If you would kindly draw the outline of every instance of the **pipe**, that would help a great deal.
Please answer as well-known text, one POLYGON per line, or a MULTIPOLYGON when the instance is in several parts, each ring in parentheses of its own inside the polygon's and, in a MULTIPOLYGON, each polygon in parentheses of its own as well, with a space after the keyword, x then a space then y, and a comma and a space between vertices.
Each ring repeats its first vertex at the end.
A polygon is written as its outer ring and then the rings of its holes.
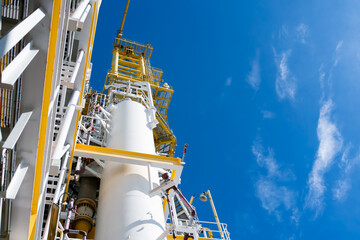
POLYGON ((88 4, 85 9, 79 20, 80 24, 81 23, 85 22, 85 20, 91 8, 91 4, 88 4))
POLYGON ((53 99, 51 101, 49 105, 48 116, 49 117, 52 110, 54 106, 54 104, 57 98, 58 98, 58 94, 60 89, 60 84, 59 84, 56 89, 54 93, 53 99))
POLYGON ((87 234, 85 231, 77 230, 70 229, 71 216, 71 212, 74 212, 76 215, 76 207, 74 207, 74 200, 75 199, 71 198, 69 203, 67 215, 65 223, 65 228, 63 232, 66 238, 67 238, 68 234, 79 234, 83 236, 83 240, 86 240, 87 234))
POLYGON ((219 231, 221 236, 221 239, 225 239, 224 236, 221 226, 217 213, 215 207, 210 191, 209 189, 206 193, 209 197, 209 199, 212 209, 214 215, 218 228, 219 231))
POLYGON ((82 49, 80 49, 79 52, 79 54, 76 61, 72 75, 70 81, 71 84, 74 84, 79 71, 80 65, 82 61, 85 51, 82 49))
MULTIPOLYGON (((64 181, 65 174, 66 174, 69 157, 69 152, 68 150, 65 154, 65 155, 61 169, 57 187, 54 194, 53 199, 53 203, 57 204, 59 201, 60 193, 62 185, 62 184, 64 181)), ((45 229, 44 227, 43 239, 47 239, 48 235, 49 235, 49 231, 51 215, 49 213, 49 215, 46 222, 45 229)), ((51 212, 52 209, 51 208, 49 212, 51 212)))
POLYGON ((58 169, 60 165, 60 160, 62 156, 63 149, 70 127, 73 116, 75 111, 76 105, 79 99, 80 95, 80 90, 75 90, 77 91, 74 91, 70 100, 63 120, 56 140, 56 145, 54 151, 53 150, 52 161, 53 161, 51 167, 57 167, 56 171, 55 173, 55 169, 50 169, 50 174, 53 175, 57 175, 58 173, 58 169))
POLYGON ((63 231, 59 228, 57 228, 57 232, 61 233, 60 234, 60 239, 58 240, 63 240, 63 231))
POLYGON ((124 13, 121 25, 119 32, 118 37, 121 38, 123 34, 123 29, 127 13, 130 1, 131 0, 127 0, 127 2, 124 13))

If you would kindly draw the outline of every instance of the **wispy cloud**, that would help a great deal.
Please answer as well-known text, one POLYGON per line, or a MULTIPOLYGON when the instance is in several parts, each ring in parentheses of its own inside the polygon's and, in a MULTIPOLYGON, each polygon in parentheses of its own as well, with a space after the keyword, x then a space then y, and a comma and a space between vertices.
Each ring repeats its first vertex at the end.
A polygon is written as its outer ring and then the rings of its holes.
POLYGON ((339 201, 343 201, 347 198, 347 194, 348 192, 351 188, 351 179, 350 175, 354 167, 360 163, 360 155, 359 153, 356 157, 350 158, 349 156, 350 146, 347 146, 344 152, 343 152, 341 160, 339 164, 340 172, 340 176, 332 190, 334 199, 338 200, 339 201))
POLYGON ((295 193, 284 186, 279 186, 273 181, 268 178, 261 176, 259 180, 257 181, 256 185, 257 195, 261 202, 263 208, 267 210, 271 214, 275 214, 278 220, 281 220, 281 214, 279 208, 283 206, 286 210, 290 210, 295 204, 295 193))
POLYGON ((339 62, 339 53, 341 49, 343 44, 343 40, 340 40, 337 45, 335 50, 334 59, 335 57, 333 65, 335 68, 338 64, 339 62))
POLYGON ((329 101, 324 102, 321 108, 318 123, 317 130, 317 134, 319 142, 319 146, 317 152, 316 158, 312 167, 309 177, 307 187, 308 185, 308 192, 305 201, 305 207, 313 210, 316 212, 315 217, 317 217, 322 211, 324 207, 324 194, 326 190, 324 179, 324 175, 329 169, 333 162, 336 155, 341 151, 342 147, 343 141, 342 137, 335 124, 331 120, 331 115, 333 107, 333 104, 331 100, 327 100, 329 101))
POLYGON ((332 92, 332 78, 334 69, 336 68, 339 62, 340 57, 341 49, 343 45, 343 40, 340 40, 337 44, 334 51, 332 58, 332 62, 330 66, 329 62, 328 64, 321 64, 320 68, 319 69, 319 80, 322 94, 321 101, 322 102, 327 98, 331 98, 332 92), (328 67, 325 66, 328 65, 328 67))
POLYGON ((303 23, 302 23, 298 25, 296 29, 296 37, 297 41, 302 42, 300 43, 306 44, 307 42, 306 38, 307 39, 308 38, 310 30, 308 25, 307 25, 303 23))
POLYGON ((340 51, 338 50, 342 47, 343 43, 343 40, 340 40, 337 45, 336 47, 336 51, 340 51))
POLYGON ((264 110, 261 111, 263 115, 264 120, 265 119, 270 119, 275 118, 276 115, 274 115, 276 114, 270 111, 264 110))
POLYGON ((291 26, 289 27, 286 25, 285 24, 280 27, 278 34, 278 38, 281 40, 299 42, 303 44, 307 44, 310 37, 310 28, 307 24, 303 23, 301 23, 296 26, 291 26))
POLYGON ((267 154, 259 141, 256 141, 252 147, 252 151, 256 159, 258 166, 266 170, 267 174, 261 174, 255 184, 256 191, 256 195, 259 199, 263 208, 268 211, 269 214, 275 215, 280 222, 282 217, 281 211, 284 209, 292 213, 291 219, 295 218, 298 223, 298 217, 294 214, 298 212, 296 206, 296 192, 283 185, 280 185, 279 182, 285 182, 291 180, 295 178, 294 174, 289 170, 282 170, 274 157, 274 152, 270 147, 267 151, 267 154))
POLYGON ((230 86, 232 82, 232 77, 229 77, 226 79, 225 86, 230 86))
POLYGON ((260 60, 260 55, 259 50, 257 50, 255 59, 252 61, 251 66, 251 70, 248 75, 246 81, 247 79, 247 81, 253 89, 257 91, 259 89, 261 81, 260 67, 259 58, 260 60))
POLYGON ((290 35, 288 28, 286 25, 282 25, 279 31, 279 34, 278 35, 279 39, 288 39, 290 35))
POLYGON ((295 99, 296 89, 296 78, 291 72, 288 66, 288 59, 291 55, 291 50, 279 54, 278 56, 274 48, 275 62, 278 69, 277 73, 276 78, 275 86, 277 94, 280 99, 289 98, 287 99, 293 100, 295 99))

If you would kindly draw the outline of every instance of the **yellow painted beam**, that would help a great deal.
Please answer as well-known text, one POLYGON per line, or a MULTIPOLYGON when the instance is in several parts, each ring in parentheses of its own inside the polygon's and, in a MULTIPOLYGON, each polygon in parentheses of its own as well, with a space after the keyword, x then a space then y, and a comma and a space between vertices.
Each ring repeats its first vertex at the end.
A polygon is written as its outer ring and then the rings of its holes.
POLYGON ((35 169, 35 173, 33 189, 29 228, 28 240, 31 240, 35 238, 35 230, 36 222, 38 211, 38 206, 43 167, 43 163, 45 156, 45 150, 46 136, 48 131, 47 127, 48 121, 48 112, 51 95, 52 84, 54 69, 55 57, 57 49, 57 41, 59 20, 61 7, 61 0, 55 0, 53 3, 53 7, 52 14, 50 30, 48 50, 47 61, 45 76, 41 113, 39 136, 35 169))
POLYGON ((141 165, 146 165, 143 163, 163 164, 168 165, 170 169, 172 165, 173 166, 181 166, 181 159, 179 158, 168 157, 142 153, 135 152, 122 150, 107 148, 94 146, 81 144, 77 144, 75 148, 74 155, 75 156, 93 158, 104 160, 118 160, 123 162, 125 159, 126 163, 131 163, 141 165))

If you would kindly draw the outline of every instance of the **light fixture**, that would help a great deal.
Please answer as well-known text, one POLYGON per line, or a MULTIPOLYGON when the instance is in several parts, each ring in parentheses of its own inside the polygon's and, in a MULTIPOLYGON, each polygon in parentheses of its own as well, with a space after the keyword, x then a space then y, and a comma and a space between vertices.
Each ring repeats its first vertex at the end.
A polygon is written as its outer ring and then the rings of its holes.
POLYGON ((204 202, 208 201, 207 200, 207 198, 204 192, 200 194, 199 199, 204 202))

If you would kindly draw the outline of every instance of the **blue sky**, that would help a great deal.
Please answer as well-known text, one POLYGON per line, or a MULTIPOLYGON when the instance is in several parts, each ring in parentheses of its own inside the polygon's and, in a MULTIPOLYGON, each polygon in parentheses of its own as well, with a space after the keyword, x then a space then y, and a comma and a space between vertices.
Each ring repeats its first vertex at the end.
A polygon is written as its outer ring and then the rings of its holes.
MULTIPOLYGON (((354 0, 248 1, 133 1, 130 4, 123 37, 140 42, 149 42, 154 48, 151 64, 164 70, 164 79, 176 90, 168 112, 170 125, 178 139, 177 156, 181 155, 184 142, 189 144, 185 167, 182 177, 181 190, 188 196, 210 189, 214 198, 220 220, 227 223, 233 239, 360 239, 360 144, 359 84, 360 68, 360 2, 354 0)), ((111 63, 111 53, 114 37, 120 25, 125 1, 102 1, 93 55, 92 86, 100 90, 111 63)), ((213 220, 209 204, 195 200, 201 220, 213 220)))

